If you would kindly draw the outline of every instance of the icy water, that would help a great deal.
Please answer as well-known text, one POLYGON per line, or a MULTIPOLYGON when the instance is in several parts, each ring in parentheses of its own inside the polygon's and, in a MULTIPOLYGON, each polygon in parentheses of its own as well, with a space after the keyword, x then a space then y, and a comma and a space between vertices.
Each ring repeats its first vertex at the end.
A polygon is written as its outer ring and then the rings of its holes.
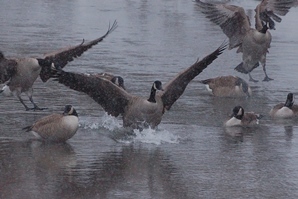
MULTIPOLYGON (((26 112, 16 98, 0 96, 0 198, 109 198, 113 199, 148 198, 184 198, 298 198, 298 120, 275 121, 268 117, 269 110, 277 103, 284 102, 288 91, 297 95, 298 75, 297 59, 298 39, 298 29, 297 25, 298 9, 293 7, 272 33, 273 38, 267 59, 267 73, 275 81, 267 82, 250 83, 253 91, 253 97, 249 99, 221 99, 210 96, 203 85, 199 84, 198 80, 222 75, 237 75, 248 81, 248 76, 236 72, 233 68, 241 62, 241 55, 232 50, 227 50, 194 80, 190 83, 182 96, 164 116, 158 130, 147 129, 142 132, 135 131, 135 136, 129 136, 122 127, 121 119, 108 116, 99 105, 86 95, 69 89, 52 81, 43 84, 39 78, 34 85, 34 98, 40 107, 48 107, 46 111, 26 112), (80 118, 80 127, 76 135, 64 144, 45 144, 35 139, 33 135, 23 132, 22 128, 29 125, 42 116, 61 111, 66 104, 71 104, 76 108, 80 118), (242 105, 245 110, 258 112, 264 115, 258 127, 248 128, 224 129, 222 125, 235 105, 242 105)), ((81 43, 83 38, 88 41, 104 34, 108 27, 109 22, 118 21, 118 28, 102 42, 65 67, 67 71, 84 72, 107 72, 123 76, 128 91, 147 98, 153 81, 160 80, 165 83, 194 62, 215 50, 226 38, 219 27, 208 21, 191 0, 133 1, 100 0, 54 1, 48 0, 32 1, 2 1, 0 8, 0 48, 6 56, 30 57, 37 56, 64 47, 81 43)), ((251 13, 258 1, 247 1, 233 0, 233 4, 245 6, 251 13)), ((255 79, 262 80, 264 76, 261 67, 254 70, 252 74, 255 79)), ((30 103, 24 95, 25 103, 30 103)))

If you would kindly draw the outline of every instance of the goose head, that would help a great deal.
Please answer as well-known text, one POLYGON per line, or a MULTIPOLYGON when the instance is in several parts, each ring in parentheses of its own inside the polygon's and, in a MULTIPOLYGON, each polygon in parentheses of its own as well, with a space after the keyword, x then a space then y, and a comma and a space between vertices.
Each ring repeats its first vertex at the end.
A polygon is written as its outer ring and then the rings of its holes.
POLYGON ((64 109, 63 115, 65 116, 70 115, 77 116, 78 118, 78 115, 76 111, 72 105, 66 105, 64 109))
POLYGON ((126 90, 124 84, 124 79, 120 76, 116 76, 112 78, 111 81, 118 86, 124 89, 125 90, 126 90))
POLYGON ((243 117, 244 113, 244 109, 240 106, 235 106, 237 107, 234 107, 232 115, 232 117, 236 117, 234 118, 241 120, 243 117))
POLYGON ((294 102, 294 97, 293 93, 289 93, 287 96, 287 99, 284 106, 290 108, 293 106, 294 102))
POLYGON ((161 81, 158 81, 158 80, 154 82, 152 86, 150 96, 148 100, 149 102, 156 103, 155 96, 157 90, 159 90, 163 91, 162 85, 161 81))
POLYGON ((252 93, 251 94, 251 90, 249 86, 243 79, 239 78, 240 79, 237 79, 236 85, 239 85, 242 89, 242 91, 248 96, 246 97, 250 97, 252 93))

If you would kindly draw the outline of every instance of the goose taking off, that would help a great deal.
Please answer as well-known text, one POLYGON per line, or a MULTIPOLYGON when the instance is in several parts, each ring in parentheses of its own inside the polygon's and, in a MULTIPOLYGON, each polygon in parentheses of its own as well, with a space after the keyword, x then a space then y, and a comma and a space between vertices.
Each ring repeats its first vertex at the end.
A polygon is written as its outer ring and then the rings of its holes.
POLYGON ((250 27, 251 26, 250 21, 243 8, 238 6, 225 4, 216 4, 206 3, 200 0, 196 0, 197 4, 209 20, 220 26, 225 35, 229 38, 229 49, 238 48, 236 53, 242 52, 242 62, 234 69, 239 72, 244 73, 249 75, 249 80, 254 82, 258 81, 253 79, 250 73, 254 69, 259 66, 259 62, 261 63, 265 76, 264 81, 269 81, 274 79, 269 78, 266 71, 266 57, 271 41, 272 37, 268 29, 275 27, 274 21, 280 22, 281 18, 277 16, 279 15, 283 16, 288 12, 292 5, 292 0, 281 1, 275 0, 262 0, 255 10, 255 29, 250 27))
POLYGON ((86 51, 103 40, 110 33, 117 28, 117 22, 115 21, 111 27, 110 25, 106 34, 98 38, 87 43, 82 42, 81 44, 74 46, 62 49, 51 53, 45 54, 43 58, 23 58, 9 59, 4 56, 2 52, 0 52, 0 84, 4 84, 4 85, 0 92, 9 93, 15 95, 23 105, 26 110, 30 110, 30 108, 26 105, 21 97, 21 93, 25 93, 29 98, 34 107, 31 109, 35 110, 43 110, 34 103, 32 96, 33 89, 32 88, 33 84, 39 75, 43 82, 46 82, 50 77, 51 67, 62 68, 67 65, 67 63, 82 55, 86 51))
POLYGON ((37 137, 42 139, 46 141, 57 142, 64 142, 74 136, 78 128, 79 123, 78 122, 78 115, 75 109, 70 105, 66 105, 63 114, 52 114, 44 117, 38 120, 33 124, 22 129, 27 132, 31 132, 37 137))
POLYGON ((86 93, 94 100, 103 107, 106 112, 111 115, 116 117, 122 114, 123 124, 124 127, 131 127, 135 129, 141 129, 149 127, 154 128, 160 123, 165 110, 169 110, 175 102, 183 93, 189 82, 199 74, 221 54, 228 44, 222 44, 220 47, 200 61, 196 61, 194 64, 178 74, 169 82, 163 87, 161 81, 155 81, 152 86, 150 95, 148 99, 133 95, 115 85, 110 81, 103 78, 98 78, 90 76, 88 78, 86 75, 62 71, 58 71, 55 77, 59 76, 56 80, 60 83, 71 88, 72 89, 86 93))

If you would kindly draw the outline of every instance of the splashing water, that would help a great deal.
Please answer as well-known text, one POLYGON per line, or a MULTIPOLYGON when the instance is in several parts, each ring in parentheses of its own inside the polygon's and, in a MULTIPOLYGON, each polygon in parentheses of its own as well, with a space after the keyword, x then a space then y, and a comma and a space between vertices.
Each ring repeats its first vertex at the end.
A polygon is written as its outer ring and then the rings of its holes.
POLYGON ((99 129, 103 127, 104 128, 108 130, 112 131, 116 129, 121 128, 122 126, 121 122, 116 118, 105 113, 101 118, 97 118, 97 121, 99 120, 99 122, 93 122, 92 120, 90 123, 90 119, 85 120, 87 121, 81 121, 83 122, 79 125, 81 126, 85 129, 90 129, 94 130, 95 129, 99 129))
POLYGON ((125 128, 122 127, 122 123, 116 118, 105 113, 101 118, 100 117, 101 122, 98 122, 86 123, 82 125, 84 129, 99 129, 103 128, 109 131, 109 137, 114 140, 118 142, 125 143, 142 142, 140 143, 154 144, 159 145, 165 143, 172 143, 176 144, 180 142, 180 136, 175 135, 166 130, 157 129, 157 130, 149 128, 148 129, 144 129, 140 131, 136 129, 133 130, 125 128))
POLYGON ((142 130, 144 131, 134 130, 135 135, 136 135, 134 139, 132 140, 135 142, 139 142, 153 144, 159 145, 165 143, 170 143, 175 144, 179 143, 180 139, 180 136, 175 135, 166 130, 156 130, 149 128, 147 129, 142 130))

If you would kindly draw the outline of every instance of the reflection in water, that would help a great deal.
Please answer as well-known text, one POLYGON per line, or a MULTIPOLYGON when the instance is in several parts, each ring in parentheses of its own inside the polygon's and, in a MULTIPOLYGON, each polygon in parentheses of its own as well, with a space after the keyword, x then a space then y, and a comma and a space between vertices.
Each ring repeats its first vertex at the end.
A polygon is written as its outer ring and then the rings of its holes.
POLYGON ((32 193, 40 198, 48 198, 43 196, 43 193, 34 191, 35 190, 42 190, 47 186, 47 193, 50 193, 54 188, 48 184, 50 182, 58 176, 67 174, 67 176, 71 177, 71 169, 76 166, 76 156, 72 148, 69 144, 45 144, 38 141, 33 141, 19 142, 7 140, 2 140, 0 147, 0 157, 1 161, 0 172, 1 170, 0 176, 1 198, 31 198, 32 193))
POLYGON ((147 190, 151 198, 187 198, 187 188, 183 183, 179 182, 179 172, 167 157, 165 157, 160 149, 147 149, 133 145, 127 146, 123 146, 120 151, 111 151, 100 156, 91 158, 89 157, 87 161, 94 160, 86 164, 79 159, 80 154, 75 153, 71 145, 66 143, 62 144, 57 144, 43 143, 38 141, 16 142, 12 141, 2 142, 0 146, 1 170, 0 180, 1 190, 1 198, 29 198, 33 194, 41 198, 143 198, 143 193, 137 190, 147 190), (41 193, 34 190, 43 190, 41 193), (18 151, 13 150, 18 148, 18 151))

